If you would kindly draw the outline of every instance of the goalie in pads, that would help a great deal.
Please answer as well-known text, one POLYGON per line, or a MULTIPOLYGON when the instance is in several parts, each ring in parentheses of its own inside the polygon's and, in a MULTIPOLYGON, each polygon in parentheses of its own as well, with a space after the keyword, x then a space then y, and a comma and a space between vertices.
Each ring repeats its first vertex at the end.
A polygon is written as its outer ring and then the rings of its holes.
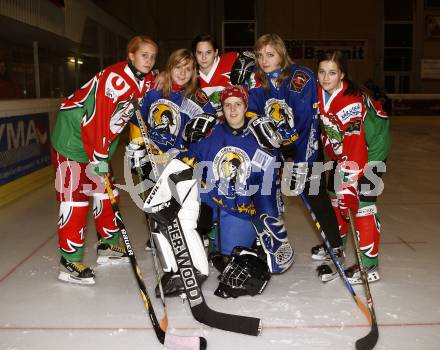
POLYGON ((144 210, 158 223, 151 233, 159 253, 159 255, 165 274, 162 279, 165 295, 179 294, 184 291, 183 285, 184 281, 179 277, 178 264, 170 241, 173 239, 167 231, 167 227, 173 220, 177 218, 179 222, 186 242, 188 253, 196 271, 196 277, 200 282, 206 279, 209 273, 208 262, 202 241, 196 229, 200 205, 198 193, 197 181, 192 179, 192 170, 189 166, 177 159, 173 159, 164 170, 156 184, 152 189, 144 204, 144 210))

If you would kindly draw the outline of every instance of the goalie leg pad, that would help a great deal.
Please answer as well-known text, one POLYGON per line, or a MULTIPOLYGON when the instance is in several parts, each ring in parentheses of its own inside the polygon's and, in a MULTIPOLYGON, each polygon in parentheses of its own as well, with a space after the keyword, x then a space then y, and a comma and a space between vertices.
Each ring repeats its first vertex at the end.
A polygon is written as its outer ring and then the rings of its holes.
POLYGON ((267 258, 267 263, 271 273, 283 273, 294 263, 294 252, 292 247, 289 242, 286 230, 282 219, 273 217, 263 213, 259 218, 254 218, 253 223, 258 235, 259 240, 267 258))
POLYGON ((152 229, 151 236, 154 241, 155 246, 164 272, 172 272, 176 273, 178 270, 177 263, 173 253, 172 247, 171 247, 170 243, 164 234, 159 231, 158 225, 152 224, 152 229))
POLYGON ((169 225, 177 216, 180 222, 194 266, 201 274, 208 275, 209 269, 208 261, 205 253, 203 243, 196 229, 200 205, 198 191, 197 181, 192 179, 192 170, 188 165, 177 159, 173 159, 167 166, 151 191, 144 205, 144 210, 163 225, 169 225))

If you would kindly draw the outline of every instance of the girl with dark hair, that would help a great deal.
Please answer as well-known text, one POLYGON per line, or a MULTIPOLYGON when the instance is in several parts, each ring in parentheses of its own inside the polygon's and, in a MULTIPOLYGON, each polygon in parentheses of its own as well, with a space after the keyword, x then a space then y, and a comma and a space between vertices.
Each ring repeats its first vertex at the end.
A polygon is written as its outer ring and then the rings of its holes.
MULTIPOLYGON (((313 72, 306 68, 293 63, 288 54, 283 40, 276 34, 266 34, 257 39, 255 45, 257 86, 249 91, 249 101, 248 116, 265 115, 272 118, 283 139, 281 150, 285 158, 292 157, 294 163, 285 163, 285 169, 289 177, 284 174, 283 179, 293 195, 303 194, 310 204, 328 239, 336 254, 342 257, 343 253, 337 222, 332 210, 331 203, 326 191, 325 177, 322 168, 312 172, 314 162, 323 162, 323 153, 322 146, 319 141, 319 124, 317 112, 317 83, 313 72)), ((312 249, 312 258, 319 261, 330 259, 328 254, 320 244, 312 249)))
MULTIPOLYGON (((330 172, 329 186, 333 207, 339 224, 341 237, 345 243, 348 229, 348 211, 353 212, 356 230, 359 234, 360 247, 364 264, 368 270, 368 281, 373 282, 379 280, 378 266, 380 226, 375 203, 383 185, 380 177, 385 170, 385 161, 389 152, 389 130, 388 119, 379 102, 371 100, 360 87, 348 79, 348 67, 346 59, 341 51, 336 50, 323 53, 318 59, 319 103, 319 112, 323 127, 323 142, 328 155, 334 162, 334 169, 330 172)), ((358 266, 354 265, 346 271, 349 281, 353 284, 362 283, 358 266)))
POLYGON ((199 85, 208 97, 211 103, 216 109, 218 116, 222 116, 223 113, 220 101, 220 93, 226 86, 235 85, 246 85, 248 88, 254 85, 253 78, 253 73, 255 65, 255 58, 253 53, 246 51, 242 53, 234 52, 230 52, 219 54, 219 50, 216 39, 209 34, 200 34, 193 39, 192 44, 192 51, 197 61, 199 85))

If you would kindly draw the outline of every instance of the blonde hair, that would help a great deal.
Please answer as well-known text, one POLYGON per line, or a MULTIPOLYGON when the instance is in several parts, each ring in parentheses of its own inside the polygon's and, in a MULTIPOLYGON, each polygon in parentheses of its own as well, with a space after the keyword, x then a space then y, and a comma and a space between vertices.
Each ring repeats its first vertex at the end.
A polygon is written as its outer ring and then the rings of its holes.
POLYGON ((186 49, 179 49, 171 53, 168 59, 165 70, 162 93, 164 97, 169 97, 171 93, 172 87, 172 83, 171 73, 172 69, 176 67, 180 64, 185 63, 188 61, 191 63, 194 70, 193 74, 189 82, 185 86, 184 92, 184 96, 187 97, 194 93, 197 88, 197 73, 196 66, 197 68, 197 63, 194 56, 190 50, 186 49))
MULTIPOLYGON (((258 52, 265 46, 270 45, 278 54, 281 58, 281 66, 282 72, 275 82, 280 85, 290 74, 290 69, 289 65, 293 62, 287 52, 287 50, 283 40, 279 35, 272 33, 268 33, 270 34, 265 34, 259 37, 255 43, 254 48, 255 53, 258 57, 258 52)), ((259 65, 256 59, 256 77, 264 88, 265 90, 269 90, 269 82, 266 76, 266 74, 259 65)))
POLYGON ((127 56, 127 60, 129 60, 129 55, 130 53, 134 54, 140 47, 140 45, 144 43, 152 45, 156 50, 158 53, 159 49, 159 48, 156 42, 148 36, 144 35, 137 35, 130 40, 127 45, 126 52, 127 56))

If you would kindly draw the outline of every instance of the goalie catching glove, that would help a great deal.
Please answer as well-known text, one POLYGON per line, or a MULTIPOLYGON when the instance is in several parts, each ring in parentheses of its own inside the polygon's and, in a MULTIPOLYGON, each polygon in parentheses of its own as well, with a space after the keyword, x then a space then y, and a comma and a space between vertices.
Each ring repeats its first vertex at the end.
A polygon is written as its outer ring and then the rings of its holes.
MULTIPOLYGON (((147 213, 162 226, 167 226, 177 217, 180 223, 190 256, 195 268, 203 275, 208 275, 209 269, 208 262, 202 241, 196 229, 200 206, 199 200, 197 180, 192 180, 192 170, 188 165, 177 159, 173 159, 166 167, 144 203, 144 211, 147 213)), ((169 237, 161 231, 152 233, 165 272, 177 272, 178 268, 169 237)))
POLYGON ((218 288, 215 290, 214 294, 225 299, 231 297, 236 298, 243 295, 253 295, 261 294, 271 277, 267 264, 263 260, 259 258, 256 252, 247 248, 241 247, 235 247, 232 252, 232 259, 219 277, 220 281, 218 288))
POLYGON ((260 146, 264 148, 269 149, 279 148, 283 140, 277 129, 277 128, 272 118, 265 116, 256 116, 251 119, 248 124, 248 130, 253 134, 257 141, 260 146))
POLYGON ((185 127, 183 134, 183 138, 186 142, 190 143, 195 142, 199 140, 208 136, 216 123, 216 116, 206 113, 198 115, 193 118, 189 120, 185 127))

